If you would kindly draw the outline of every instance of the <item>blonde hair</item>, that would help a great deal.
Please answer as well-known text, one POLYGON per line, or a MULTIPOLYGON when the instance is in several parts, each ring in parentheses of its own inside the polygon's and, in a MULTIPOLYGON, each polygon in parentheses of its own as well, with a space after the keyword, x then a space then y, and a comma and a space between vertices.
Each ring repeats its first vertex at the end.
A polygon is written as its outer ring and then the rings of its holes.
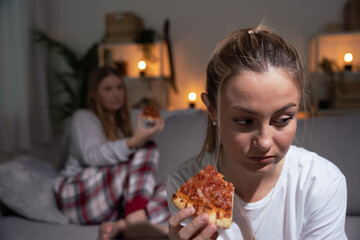
POLYGON ((113 68, 109 67, 100 67, 95 69, 90 79, 88 93, 88 107, 94 114, 98 116, 101 122, 108 140, 113 141, 119 139, 117 132, 117 128, 121 128, 120 129, 125 137, 129 137, 133 135, 132 128, 130 110, 127 94, 126 86, 124 84, 125 92, 125 97, 124 106, 116 112, 115 117, 116 126, 114 127, 106 116, 104 107, 102 106, 98 92, 99 85, 104 78, 110 75, 115 75, 123 79, 122 74, 117 70, 113 68))
MULTIPOLYGON (((292 79, 295 86, 302 97, 304 111, 307 111, 308 97, 306 91, 307 78, 306 78, 302 62, 296 49, 289 43, 281 37, 263 25, 259 25, 258 27, 241 29, 236 30, 227 35, 216 47, 207 67, 206 91, 210 107, 215 111, 219 112, 220 104, 220 94, 224 85, 231 79, 239 75, 245 71, 251 71, 259 73, 263 73, 267 71, 272 67, 281 69, 292 79)), ((222 148, 221 141, 219 135, 219 129, 220 121, 214 128, 209 115, 208 120, 206 137, 201 151, 198 158, 201 161, 206 151, 210 153, 216 153, 216 160, 221 156, 222 148)))

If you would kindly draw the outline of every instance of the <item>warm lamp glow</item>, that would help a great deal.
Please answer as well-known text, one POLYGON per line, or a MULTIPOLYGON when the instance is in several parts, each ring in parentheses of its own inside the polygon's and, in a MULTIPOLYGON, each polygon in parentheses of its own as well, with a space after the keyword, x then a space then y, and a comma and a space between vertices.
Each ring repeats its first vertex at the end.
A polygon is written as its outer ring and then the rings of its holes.
POLYGON ((344 59, 346 63, 351 63, 353 59, 353 57, 352 53, 347 53, 344 55, 344 59))
POLYGON ((190 108, 194 108, 195 106, 195 101, 197 97, 196 93, 194 92, 189 92, 188 95, 188 100, 190 101, 189 106, 190 108))
POLYGON ((345 65, 345 71, 351 71, 352 69, 352 65, 353 57, 352 53, 347 53, 344 55, 345 65))
POLYGON ((188 100, 192 102, 194 102, 196 100, 197 96, 195 92, 190 92, 188 95, 188 100))
POLYGON ((138 62, 138 68, 141 70, 145 70, 147 66, 146 62, 142 60, 138 62))

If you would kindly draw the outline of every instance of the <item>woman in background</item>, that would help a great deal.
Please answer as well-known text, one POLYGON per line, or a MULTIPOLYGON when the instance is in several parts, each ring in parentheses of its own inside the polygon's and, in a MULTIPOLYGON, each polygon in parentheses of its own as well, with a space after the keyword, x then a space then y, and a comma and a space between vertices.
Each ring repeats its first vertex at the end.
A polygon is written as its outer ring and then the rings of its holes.
POLYGON ((334 164, 316 154, 292 145, 297 126, 297 115, 302 101, 306 106, 306 80, 302 63, 296 50, 285 40, 262 25, 255 28, 235 30, 223 39, 217 47, 208 65, 206 93, 202 93, 202 99, 207 108, 208 118, 207 134, 200 157, 187 160, 168 178, 168 202, 172 216, 169 220, 170 239, 232 239, 236 240, 273 239, 311 239, 315 240, 324 239, 332 240, 347 239, 344 229, 347 197, 345 177, 334 164), (208 164, 214 165, 235 188, 232 226, 228 230, 219 229, 213 224, 208 224, 208 216, 204 213, 195 218, 191 218, 194 214, 194 208, 186 208, 180 211, 171 203, 172 194, 185 182, 208 164))
POLYGON ((103 67, 95 70, 90 80, 88 95, 88 109, 79 110, 73 115, 71 125, 71 142, 70 153, 65 168, 61 173, 61 177, 56 181, 55 189, 59 208, 72 222, 80 224, 101 224, 99 239, 105 240, 121 235, 132 238, 158 237, 167 236, 168 232, 166 222, 169 216, 166 200, 166 193, 164 185, 155 185, 155 176, 159 155, 158 149, 155 143, 149 140, 164 128, 164 119, 158 119, 152 127, 145 127, 142 123, 142 115, 138 117, 136 130, 133 134, 126 88, 122 77, 117 70, 107 67, 103 67))

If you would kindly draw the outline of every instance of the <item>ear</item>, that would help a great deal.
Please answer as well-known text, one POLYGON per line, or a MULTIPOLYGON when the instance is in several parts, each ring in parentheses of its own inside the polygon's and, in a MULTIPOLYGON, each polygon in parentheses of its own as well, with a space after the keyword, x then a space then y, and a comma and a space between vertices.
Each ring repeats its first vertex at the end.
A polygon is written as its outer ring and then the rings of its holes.
POLYGON ((216 120, 216 110, 212 107, 208 98, 208 94, 206 93, 201 93, 201 97, 202 101, 206 107, 210 117, 212 120, 216 120))

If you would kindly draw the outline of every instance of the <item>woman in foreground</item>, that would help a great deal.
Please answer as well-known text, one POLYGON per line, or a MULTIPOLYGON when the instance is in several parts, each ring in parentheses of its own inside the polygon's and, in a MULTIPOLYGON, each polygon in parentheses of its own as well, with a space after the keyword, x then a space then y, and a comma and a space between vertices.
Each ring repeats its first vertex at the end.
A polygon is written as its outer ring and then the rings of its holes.
POLYGON ((157 119, 152 127, 145 127, 142 123, 142 115, 138 117, 136 132, 132 132, 131 121, 126 88, 122 76, 114 69, 106 67, 96 69, 89 82, 88 103, 89 109, 78 110, 72 117, 71 128, 71 145, 69 157, 61 176, 56 182, 55 189, 59 208, 72 222, 80 224, 101 224, 99 238, 103 240, 121 236, 132 238, 164 237, 168 235, 168 229, 165 223, 169 217, 166 199, 165 185, 155 185, 155 173, 157 168, 159 153, 156 144, 148 140, 163 129, 164 125, 163 119, 157 119))
POLYGON ((236 30, 229 34, 219 43, 208 65, 206 93, 202 93, 202 99, 209 113, 206 139, 200 156, 190 159, 179 166, 169 178, 167 188, 170 211, 172 215, 169 221, 170 239, 265 239, 270 240, 289 239, 347 239, 344 230, 347 196, 345 177, 335 165, 315 153, 291 145, 294 139, 297 125, 297 116, 301 102, 306 105, 306 80, 302 64, 297 51, 286 41, 262 25, 255 28, 236 30), (171 203, 172 194, 193 175, 209 164, 214 165, 225 178, 235 186, 235 192, 233 210, 233 222, 229 229, 217 229, 214 224, 208 224, 208 217, 205 213, 193 219, 194 208, 186 208, 180 211, 171 203))

